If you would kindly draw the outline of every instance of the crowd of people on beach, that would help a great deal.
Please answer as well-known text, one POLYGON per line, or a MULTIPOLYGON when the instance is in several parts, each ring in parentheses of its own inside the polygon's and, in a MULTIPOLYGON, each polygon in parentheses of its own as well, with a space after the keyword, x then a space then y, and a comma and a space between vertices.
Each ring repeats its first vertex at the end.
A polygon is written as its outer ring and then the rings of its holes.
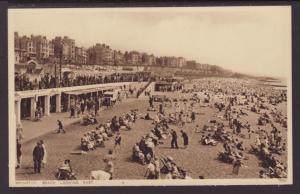
MULTIPOLYGON (((109 150, 109 155, 104 158, 107 168, 103 170, 110 175, 107 179, 117 178, 113 175, 114 169, 114 161, 118 156, 116 149, 121 146, 122 131, 131 131, 135 122, 139 119, 152 123, 148 132, 133 144, 131 158, 133 162, 145 165, 145 179, 191 179, 186 168, 177 164, 171 155, 165 156, 159 154, 160 145, 170 142, 170 148, 181 152, 189 147, 190 141, 190 136, 199 136, 199 146, 216 146, 221 143, 222 146, 215 157, 221 162, 231 165, 233 175, 239 175, 241 168, 247 168, 250 153, 258 157, 260 169, 257 175, 261 178, 287 178, 287 164, 279 159, 281 155, 286 155, 287 147, 287 140, 285 135, 287 131, 287 113, 282 111, 278 106, 287 101, 287 95, 285 90, 277 90, 271 87, 263 86, 249 81, 224 78, 206 78, 198 80, 191 81, 192 89, 177 92, 178 96, 167 97, 159 100, 149 95, 149 105, 145 114, 136 109, 130 111, 101 124, 97 120, 97 104, 95 99, 81 100, 78 105, 78 112, 82 114, 87 108, 89 112, 94 112, 91 118, 96 120, 88 124, 97 124, 96 128, 85 132, 81 138, 80 149, 85 153, 100 147, 105 147, 105 142, 114 138, 114 150, 109 150), (215 113, 202 127, 195 123, 201 118, 199 110, 203 108, 211 108, 215 113), (179 149, 178 140, 179 135, 182 139, 182 145, 183 149, 179 149), (187 131, 184 126, 193 125, 194 129, 187 131), (246 120, 250 117, 254 118, 255 122, 246 120)), ((101 172, 91 172, 92 179, 99 179, 101 172)), ((39 162, 37 162, 37 169, 39 173, 39 162)), ((205 178, 198 174, 198 178, 205 178)), ((38 143, 37 150, 41 149, 38 143)), ((70 164, 69 160, 63 162, 70 164)))
MULTIPOLYGON (((139 163, 143 165, 147 165, 146 172, 144 176, 148 179, 162 179, 160 178, 169 179, 186 179, 191 178, 187 174, 186 170, 181 166, 177 165, 174 160, 171 156, 158 156, 158 153, 154 153, 154 147, 164 143, 164 139, 165 141, 170 135, 172 139, 171 142, 171 148, 175 148, 178 149, 177 137, 177 133, 174 129, 170 129, 167 123, 163 120, 159 120, 158 122, 156 121, 153 122, 154 128, 150 130, 150 132, 143 136, 142 136, 140 141, 134 144, 132 151, 132 160, 139 163), (161 176, 161 174, 165 174, 165 177, 161 176)), ((185 149, 188 144, 188 138, 187 133, 181 130, 185 149)))
MULTIPOLYGON (((116 138, 119 134, 120 136, 120 131, 123 130, 131 130, 131 125, 136 121, 137 117, 137 110, 131 110, 130 112, 120 116, 119 117, 115 116, 110 120, 109 121, 108 119, 106 123, 100 123, 95 129, 91 130, 86 133, 84 133, 82 138, 81 139, 81 150, 86 152, 92 150, 96 149, 98 147, 105 147, 105 146, 104 142, 116 134, 117 134, 116 138)), ((120 141, 118 137, 116 141, 116 146, 120 145, 120 141)))
MULTIPOLYGON (((243 160, 249 160, 245 153, 253 153, 257 155, 261 161, 261 166, 266 169, 260 172, 260 177, 264 177, 262 172, 268 171, 264 174, 272 178, 286 178, 287 167, 274 156, 283 154, 286 150, 286 139, 283 140, 282 133, 286 132, 287 124, 287 116, 277 109, 276 105, 286 101, 286 91, 282 90, 277 90, 270 87, 266 87, 258 86, 253 84, 234 81, 231 82, 227 80, 223 87, 218 86, 218 80, 213 81, 209 80, 206 83, 202 81, 197 87, 203 92, 203 90, 208 98, 208 102, 212 101, 219 112, 224 111, 224 116, 219 118, 218 122, 214 120, 209 122, 215 123, 213 129, 206 137, 202 136, 202 142, 206 145, 216 145, 217 141, 223 143, 224 152, 219 152, 218 159, 227 163, 233 164, 233 173, 238 174, 240 167, 245 166, 243 160), (242 117, 249 114, 249 112, 253 112, 258 115, 256 124, 251 126, 249 122, 242 117), (254 145, 250 141, 250 147, 246 147, 242 139, 249 139, 253 136, 256 136, 254 145), (228 122, 228 129, 224 129, 225 124, 224 119, 228 122), (278 123, 277 128, 274 123, 278 123)), ((204 127, 204 131, 210 127, 204 127)))
MULTIPOLYGON (((166 98, 159 106, 159 110, 156 116, 153 120, 161 122, 168 130, 170 125, 174 125, 180 128, 186 123, 194 122, 196 113, 194 110, 195 106, 209 107, 217 109, 217 113, 224 113, 224 114, 208 121, 202 128, 196 126, 195 132, 202 133, 201 137, 199 141, 202 145, 216 146, 219 142, 223 144, 224 151, 220 151, 217 157, 220 161, 233 165, 233 174, 239 174, 240 167, 247 167, 245 164, 248 159, 247 153, 254 153, 260 157, 258 158, 262 161, 260 165, 265 169, 267 175, 272 178, 286 178, 287 167, 274 156, 284 154, 286 150, 286 139, 281 138, 287 127, 287 116, 277 109, 276 105, 287 101, 285 90, 277 90, 270 87, 263 87, 253 84, 245 82, 238 82, 235 80, 209 80, 201 79, 201 84, 194 83, 192 91, 185 90, 184 93, 194 93, 189 97, 178 99, 174 97, 170 99, 166 98), (258 115, 256 124, 252 125, 243 117, 248 116, 249 112, 254 112, 258 115), (257 137, 256 143, 254 147, 250 141, 250 146, 246 146, 244 142, 256 135, 257 137), (168 107, 172 109, 168 114, 163 111, 163 107, 168 107), (183 102, 184 109, 178 109, 178 102, 183 102), (278 123, 282 128, 280 131, 273 123, 278 123), (263 117, 266 121, 263 125, 261 121, 263 117), (258 126, 268 127, 266 129, 262 129, 258 126), (254 106, 257 111, 252 111, 254 106), (198 96, 195 92, 203 96, 198 96)), ((151 161, 153 157, 153 153, 152 149, 143 149, 146 140, 150 148, 156 146, 158 141, 162 137, 160 131, 156 132, 151 130, 149 134, 142 138, 141 142, 135 144, 133 151, 133 156, 143 164, 151 161)), ((171 128, 165 137, 170 136, 171 142, 171 148, 178 148, 176 131, 171 128)), ((149 98, 149 111, 157 111, 153 107, 153 99, 149 98)), ((145 119, 152 119, 147 112, 145 119)), ((186 137, 186 133, 181 130, 182 135, 186 137)), ((262 177, 262 172, 260 171, 260 177, 262 177)))

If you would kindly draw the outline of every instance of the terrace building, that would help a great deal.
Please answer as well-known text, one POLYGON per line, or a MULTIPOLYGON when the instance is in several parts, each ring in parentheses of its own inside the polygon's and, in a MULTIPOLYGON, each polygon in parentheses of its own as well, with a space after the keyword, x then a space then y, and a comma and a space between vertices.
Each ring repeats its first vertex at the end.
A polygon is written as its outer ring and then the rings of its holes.
POLYGON ((37 46, 35 40, 34 42, 34 37, 32 34, 30 38, 25 37, 24 40, 26 48, 26 54, 28 59, 36 59, 36 53, 37 55, 36 50, 37 46))
POLYGON ((75 60, 76 64, 85 65, 87 62, 87 50, 83 47, 75 47, 75 60))
POLYGON ((55 59, 54 48, 54 44, 52 40, 48 42, 48 47, 49 55, 48 62, 53 63, 55 59))
POLYGON ((88 49, 88 64, 95 65, 113 65, 114 63, 114 52, 108 45, 102 44, 97 43, 96 45, 88 49))
POLYGON ((18 64, 21 60, 21 52, 20 43, 20 39, 17 32, 15 32, 14 35, 14 53, 15 59, 14 57, 15 61, 15 64, 18 64))
POLYGON ((165 66, 168 67, 177 67, 177 58, 175 57, 166 57, 165 60, 165 66))
POLYGON ((142 62, 142 58, 139 52, 135 51, 130 51, 132 52, 129 52, 127 57, 127 61, 129 65, 140 65, 142 62))
POLYGON ((48 41, 46 37, 44 36, 35 36, 31 35, 30 37, 24 36, 20 37, 16 31, 14 34, 14 43, 15 59, 15 63, 24 63, 32 59, 36 60, 37 62, 42 63, 52 62, 54 58, 54 46, 52 41, 48 41))
POLYGON ((49 43, 46 37, 44 36, 34 36, 33 39, 36 45, 36 57, 38 62, 40 63, 44 63, 48 61, 50 55, 49 54, 49 43))
POLYGON ((186 59, 182 57, 178 57, 177 60, 177 67, 181 68, 185 66, 186 66, 186 59))
POLYGON ((114 65, 124 65, 125 59, 124 55, 121 51, 117 51, 115 50, 114 49, 113 54, 114 65))
POLYGON ((193 60, 188 60, 190 61, 186 61, 186 68, 191 69, 196 69, 197 67, 197 62, 193 60))
POLYGON ((165 66, 165 57, 157 57, 156 60, 155 64, 158 66, 163 67, 165 66))
POLYGON ((54 47, 54 54, 56 58, 61 58, 63 63, 75 63, 75 40, 68 38, 70 37, 64 36, 64 38, 60 37, 55 37, 54 41, 53 39, 54 47))
POLYGON ((142 64, 146 66, 154 66, 156 63, 156 59, 154 55, 153 54, 149 55, 147 53, 143 53, 142 56, 142 64))

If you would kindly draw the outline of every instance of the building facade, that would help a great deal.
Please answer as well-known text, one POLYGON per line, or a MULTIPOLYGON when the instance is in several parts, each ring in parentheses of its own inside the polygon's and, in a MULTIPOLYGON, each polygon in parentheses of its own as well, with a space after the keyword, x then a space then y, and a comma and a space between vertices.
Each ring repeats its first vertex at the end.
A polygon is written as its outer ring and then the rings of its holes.
POLYGON ((49 54, 48 62, 53 63, 55 62, 55 57, 54 48, 54 44, 52 40, 48 42, 48 46, 49 54))
POLYGON ((197 67, 197 62, 193 60, 190 60, 186 61, 186 68, 191 69, 196 69, 197 67))
POLYGON ((68 36, 64 36, 63 40, 62 41, 63 46, 62 53, 62 57, 64 61, 64 62, 69 63, 75 63, 75 41, 74 39, 70 39, 68 36))
POLYGON ((173 56, 171 57, 166 57, 165 64, 165 66, 175 68, 179 65, 177 65, 178 63, 177 58, 173 56))
POLYGON ((88 64, 91 65, 113 65, 114 63, 114 52, 108 45, 102 44, 97 43, 96 45, 88 49, 88 55, 87 53, 88 59, 88 64))
POLYGON ((87 50, 83 47, 75 47, 75 62, 76 64, 85 65, 87 64, 87 50))
POLYGON ((47 40, 46 36, 37 35, 39 36, 19 36, 18 32, 14 32, 14 52, 15 63, 25 63, 31 60, 34 60, 41 64, 52 63, 59 63, 60 61, 64 64, 91 65, 124 66, 122 65, 139 66, 156 66, 170 68, 180 68, 197 70, 200 72, 218 72, 223 70, 217 66, 213 66, 206 64, 199 63, 194 60, 187 60, 183 57, 167 56, 155 57, 154 55, 143 52, 133 51, 123 53, 117 50, 113 50, 107 45, 98 43, 87 49, 83 47, 76 47, 75 40, 68 37, 69 36, 60 37, 56 37, 52 40, 47 40))
POLYGON ((35 36, 31 35, 30 37, 24 36, 20 37, 16 31, 14 34, 14 41, 15 59, 15 63, 24 63, 29 61, 30 60, 34 60, 38 62, 39 63, 52 63, 54 60, 54 46, 53 41, 49 41, 45 36, 35 36))
POLYGON ((127 54, 126 59, 126 61, 128 65, 141 65, 142 61, 142 57, 140 53, 136 51, 131 51, 127 54))
POLYGON ((56 37, 53 39, 54 49, 54 56, 57 58, 61 59, 63 63, 69 63, 74 64, 75 62, 75 40, 71 39, 67 36, 62 37, 56 37))
POLYGON ((14 32, 14 58, 15 64, 16 64, 20 63, 22 59, 21 60, 21 55, 20 40, 19 36, 17 32, 14 32))
POLYGON ((152 54, 150 55, 146 53, 143 53, 142 56, 142 65, 149 66, 154 66, 156 63, 156 59, 154 55, 152 54))
POLYGON ((177 66, 178 68, 182 68, 182 67, 186 66, 186 59, 182 57, 178 57, 177 60, 177 66))
POLYGON ((54 46, 51 40, 49 42, 45 36, 35 36, 31 35, 30 37, 24 36, 20 37, 16 31, 14 34, 14 41, 15 59, 15 63, 24 63, 30 60, 35 60, 39 63, 43 63, 52 62, 54 59, 54 46))
POLYGON ((33 39, 36 45, 36 58, 39 63, 44 63, 48 62, 49 56, 49 43, 46 37, 44 36, 34 36, 33 39))
POLYGON ((19 56, 20 62, 25 62, 30 60, 33 59, 35 60, 36 58, 36 45, 34 41, 32 39, 33 36, 29 37, 23 36, 19 38, 19 56))
POLYGON ((125 57, 123 53, 121 51, 117 51, 115 50, 114 49, 113 54, 114 65, 118 66, 120 65, 124 65, 125 61, 125 57))

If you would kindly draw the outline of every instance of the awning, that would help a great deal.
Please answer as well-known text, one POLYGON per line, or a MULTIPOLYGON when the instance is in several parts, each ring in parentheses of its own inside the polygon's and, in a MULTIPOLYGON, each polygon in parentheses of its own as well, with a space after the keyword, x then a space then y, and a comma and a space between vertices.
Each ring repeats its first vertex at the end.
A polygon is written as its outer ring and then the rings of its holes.
POLYGON ((79 95, 83 94, 96 92, 101 91, 115 89, 115 87, 101 87, 99 88, 86 89, 80 90, 76 90, 63 92, 63 93, 71 95, 79 95))

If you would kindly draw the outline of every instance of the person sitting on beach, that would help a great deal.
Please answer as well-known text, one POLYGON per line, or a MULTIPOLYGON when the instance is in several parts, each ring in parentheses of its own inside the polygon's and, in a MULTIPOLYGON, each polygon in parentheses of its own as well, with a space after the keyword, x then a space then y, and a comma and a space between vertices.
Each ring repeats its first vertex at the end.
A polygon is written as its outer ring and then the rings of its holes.
POLYGON ((71 160, 67 159, 65 160, 64 160, 62 164, 58 169, 57 173, 56 174, 57 179, 60 180, 67 180, 76 179, 75 174, 74 175, 73 170, 71 164, 71 160))
POLYGON ((201 137, 204 139, 201 140, 203 145, 213 145, 213 146, 217 144, 217 142, 212 138, 211 134, 208 134, 208 135, 204 137, 204 135, 201 137))
POLYGON ((198 126, 200 125, 196 125, 195 129, 194 130, 195 133, 201 133, 202 131, 200 127, 198 126))
MULTIPOLYGON (((94 134, 95 140, 95 146, 97 146, 100 147, 98 146, 104 147, 104 138, 102 134, 100 133, 96 133, 94 134)), ((105 134, 104 132, 103 134, 105 134)))
POLYGON ((36 109, 34 114, 35 114, 34 122, 35 121, 40 121, 41 118, 41 114, 39 110, 40 109, 36 109))
POLYGON ((150 114, 148 112, 145 117, 145 120, 153 120, 150 116, 150 114))
POLYGON ((133 152, 132 156, 132 160, 140 163, 144 165, 145 163, 145 156, 142 152, 139 147, 139 143, 136 143, 133 148, 132 150, 133 152))
POLYGON ((67 160, 64 160, 62 164, 59 168, 60 169, 62 169, 68 172, 72 173, 71 161, 69 159, 65 159, 67 160))
POLYGON ((243 146, 243 141, 242 141, 238 143, 237 142, 236 146, 238 150, 244 151, 245 149, 244 144, 243 146))

